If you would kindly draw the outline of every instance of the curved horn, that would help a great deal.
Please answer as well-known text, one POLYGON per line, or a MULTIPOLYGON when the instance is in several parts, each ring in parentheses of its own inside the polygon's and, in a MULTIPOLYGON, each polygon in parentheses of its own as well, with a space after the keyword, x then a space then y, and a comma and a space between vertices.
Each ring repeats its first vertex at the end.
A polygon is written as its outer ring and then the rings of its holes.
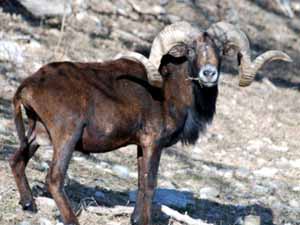
POLYGON ((161 87, 162 85, 162 78, 158 71, 158 69, 150 62, 148 58, 141 54, 136 52, 125 52, 117 55, 114 59, 125 58, 131 59, 141 63, 144 65, 147 72, 147 77, 150 84, 154 86, 161 87))
POLYGON ((219 22, 212 25, 206 32, 215 38, 217 46, 218 45, 224 46, 229 45, 233 45, 238 48, 239 54, 240 63, 239 72, 239 86, 249 86, 253 81, 258 70, 265 64, 272 61, 277 60, 281 60, 291 62, 292 60, 288 55, 281 51, 274 50, 266 52, 259 56, 252 62, 251 59, 251 53, 249 41, 247 37, 244 32, 243 32, 235 26, 231 24, 224 22, 219 22))
POLYGON ((153 42, 149 59, 156 68, 159 69, 160 64, 162 56, 168 53, 170 49, 179 43, 189 43, 192 39, 193 36, 198 34, 201 32, 200 31, 191 26, 189 23, 185 22, 177 22, 165 27, 155 38, 153 42))

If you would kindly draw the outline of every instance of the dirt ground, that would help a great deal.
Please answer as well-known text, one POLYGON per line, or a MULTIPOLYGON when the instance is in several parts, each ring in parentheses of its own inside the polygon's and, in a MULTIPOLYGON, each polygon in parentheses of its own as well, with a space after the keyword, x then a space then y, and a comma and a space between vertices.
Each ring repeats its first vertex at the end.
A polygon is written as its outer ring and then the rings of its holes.
MULTIPOLYGON (((18 204, 19 196, 8 163, 8 159, 18 146, 12 115, 11 99, 19 83, 42 65, 51 61, 62 60, 85 61, 101 61, 111 57, 121 51, 128 49, 148 53, 153 38, 163 26, 177 20, 183 19, 194 23, 204 28, 221 19, 225 19, 240 26, 249 35, 254 56, 268 49, 280 49, 285 51, 295 60, 290 64, 275 62, 267 66, 258 74, 257 79, 249 88, 238 88, 237 63, 232 59, 225 59, 215 119, 205 134, 203 134, 195 146, 184 146, 180 144, 164 150, 159 173, 159 187, 193 194, 194 203, 184 208, 175 208, 182 213, 186 213, 195 219, 200 219, 208 223, 220 225, 233 225, 243 224, 243 219, 248 215, 257 215, 263 225, 300 225, 300 56, 300 21, 297 13, 292 20, 279 13, 275 13, 251 0, 233 1, 224 1, 224 5, 215 0, 209 1, 142 1, 144 2, 123 0, 101 1, 89 0, 78 12, 67 16, 64 28, 61 33, 61 18, 35 18, 27 12, 15 1, 0 3, 0 40, 8 40, 17 43, 22 54, 19 64, 12 60, 0 61, 0 225, 47 225, 59 223, 59 213, 55 205, 50 202, 42 202, 43 198, 52 200, 44 186, 48 165, 52 156, 51 144, 45 138, 41 138, 42 146, 28 165, 27 172, 35 197, 42 200, 38 202, 39 212, 35 214, 24 213, 18 204), (132 3, 143 4, 142 9, 159 6, 163 13, 139 11, 132 3)), ((128 193, 137 188, 136 157, 136 146, 130 146, 110 153, 87 156, 75 152, 68 173, 68 180, 65 188, 74 208, 78 213, 79 223, 90 225, 129 224, 129 214, 112 215, 108 214, 102 215, 87 211, 85 206, 96 203, 109 208, 117 206, 126 206, 130 204, 128 193), (99 192, 102 198, 98 202, 99 192)), ((158 212, 155 218, 155 225, 172 224, 176 225, 183 224, 158 212)))

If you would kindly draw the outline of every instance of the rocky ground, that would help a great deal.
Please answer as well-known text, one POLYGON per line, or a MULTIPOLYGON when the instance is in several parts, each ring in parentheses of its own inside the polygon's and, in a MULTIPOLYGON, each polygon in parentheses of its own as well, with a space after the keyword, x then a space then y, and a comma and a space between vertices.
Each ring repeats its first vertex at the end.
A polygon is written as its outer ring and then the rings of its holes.
MULTIPOLYGON (((299 11, 295 8, 293 19, 288 17, 278 9, 274 12, 259 1, 243 0, 206 1, 176 0, 151 1, 121 0, 103 1, 88 0, 90 1, 76 1, 69 11, 57 16, 43 16, 30 13, 16 1, 0 1, 0 211, 0 225, 49 225, 59 223, 59 213, 44 185, 44 181, 52 154, 52 148, 46 138, 40 138, 42 146, 28 166, 27 173, 40 210, 37 214, 24 213, 18 204, 18 195, 7 160, 18 146, 12 117, 11 98, 20 81, 44 64, 56 60, 91 61, 102 61, 126 49, 135 50, 148 54, 152 39, 164 25, 183 19, 205 28, 214 22, 224 19, 240 26, 250 37, 254 56, 268 49, 274 48, 286 51, 295 60, 291 65, 275 62, 265 67, 258 75, 257 81, 247 88, 238 88, 236 62, 232 59, 225 59, 215 120, 206 133, 201 137, 196 146, 188 147, 179 144, 164 151, 161 163, 159 178, 159 186, 162 190, 162 194, 171 197, 160 201, 172 208, 195 219, 200 219, 208 223, 222 225, 244 224, 245 217, 252 215, 260 219, 262 225, 300 225, 300 76, 299 72, 300 66, 300 28, 299 11), (178 202, 171 201, 183 195, 178 202)), ((135 146, 130 146, 114 152, 98 155, 86 156, 76 153, 69 168, 66 190, 78 215, 81 224, 129 224, 129 213, 95 212, 90 208, 103 206, 107 209, 130 205, 133 199, 128 196, 137 188, 136 157, 135 146)), ((158 212, 155 218, 155 224, 185 224, 158 212)))

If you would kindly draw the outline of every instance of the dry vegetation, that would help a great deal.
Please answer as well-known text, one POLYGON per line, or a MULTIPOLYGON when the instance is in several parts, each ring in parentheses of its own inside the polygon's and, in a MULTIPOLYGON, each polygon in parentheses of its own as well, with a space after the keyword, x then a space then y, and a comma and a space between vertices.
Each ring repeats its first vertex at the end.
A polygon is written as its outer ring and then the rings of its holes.
MULTIPOLYGON (((300 225, 300 64, 300 28, 299 11, 295 8, 293 19, 286 16, 279 9, 275 10, 258 1, 244 0, 204 1, 198 0, 170 1, 105 0, 101 1, 91 0, 74 1, 71 6, 72 12, 59 16, 42 17, 32 15, 16 1, 0 1, 0 209, 0 225, 7 225, 47 225, 59 223, 59 214, 44 186, 44 180, 53 150, 45 138, 40 139, 43 145, 28 166, 27 173, 35 195, 38 199, 39 212, 35 214, 24 213, 18 204, 18 197, 16 187, 8 165, 7 159, 18 146, 12 119, 11 98, 20 81, 44 64, 54 60, 93 61, 105 60, 126 49, 136 50, 147 54, 154 36, 164 25, 182 19, 192 22, 204 28, 221 19, 227 20, 240 26, 250 36, 254 56, 270 48, 284 49, 294 60, 293 64, 273 63, 260 72, 256 82, 250 87, 244 89, 237 87, 236 66, 231 67, 233 58, 225 60, 216 117, 212 125, 194 147, 175 146, 164 151, 161 163, 159 179, 159 187, 193 194, 194 203, 182 208, 172 207, 182 213, 186 212, 193 218, 220 225, 242 224, 246 215, 254 215, 259 217, 263 225, 300 225), (3 53, 3 41, 10 43, 9 55, 3 53)), ((81 224, 93 225, 128 224, 129 217, 127 213, 122 214, 108 213, 101 214, 86 210, 89 205, 94 206, 100 205, 109 208, 130 205, 128 193, 137 187, 135 145, 114 152, 98 155, 84 156, 76 152, 69 169, 66 190, 79 217, 81 224)), ((155 218, 155 224, 183 224, 158 212, 155 218)))

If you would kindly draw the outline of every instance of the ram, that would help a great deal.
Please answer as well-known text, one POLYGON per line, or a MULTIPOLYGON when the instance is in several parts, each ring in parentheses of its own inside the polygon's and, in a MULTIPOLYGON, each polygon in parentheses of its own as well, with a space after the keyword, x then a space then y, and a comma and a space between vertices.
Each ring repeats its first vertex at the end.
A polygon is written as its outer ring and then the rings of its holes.
POLYGON ((215 112, 220 72, 221 55, 229 52, 236 51, 240 64, 240 85, 246 86, 251 83, 258 69, 267 61, 278 59, 290 61, 289 57, 284 53, 279 51, 268 51, 251 62, 249 43, 244 33, 232 25, 222 22, 214 24, 205 32, 200 31, 185 22, 179 22, 166 27, 158 34, 153 43, 149 59, 137 53, 126 53, 121 58, 101 63, 83 63, 61 62, 51 63, 39 69, 36 73, 24 80, 17 90, 13 100, 17 133, 20 140, 20 148, 10 157, 10 163, 20 195, 20 203, 24 210, 36 211, 36 206, 25 173, 25 167, 39 147, 35 140, 35 128, 36 122, 42 123, 49 135, 54 149, 52 162, 46 178, 48 189, 57 204, 61 214, 64 224, 79 224, 77 219, 72 210, 64 190, 64 179, 73 151, 80 151, 84 153, 104 153, 131 144, 137 145, 138 176, 138 189, 137 202, 131 218, 131 224, 147 225, 151 223, 151 207, 154 190, 156 186, 158 170, 162 149, 180 141, 186 144, 194 144, 200 134, 212 120, 215 112), (22 105, 25 110, 28 120, 27 135, 22 116, 22 105))

